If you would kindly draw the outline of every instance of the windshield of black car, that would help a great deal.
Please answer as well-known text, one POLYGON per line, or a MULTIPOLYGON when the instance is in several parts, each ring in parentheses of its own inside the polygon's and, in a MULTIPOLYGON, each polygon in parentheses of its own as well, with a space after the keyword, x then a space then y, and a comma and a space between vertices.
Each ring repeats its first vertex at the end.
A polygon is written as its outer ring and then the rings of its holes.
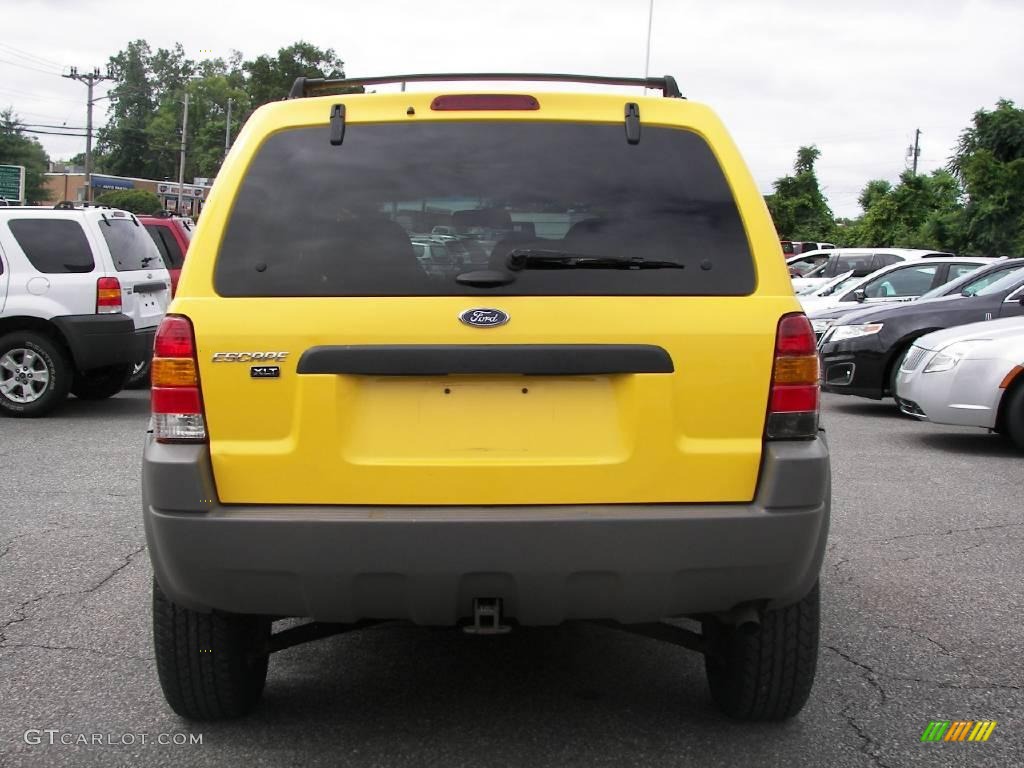
POLYGON ((1024 264, 1022 268, 1014 271, 1008 274, 996 281, 976 291, 973 295, 984 296, 998 294, 1008 290, 1014 289, 1024 281, 1024 264))
POLYGON ((114 262, 115 268, 119 271, 131 271, 149 269, 164 268, 164 263, 156 246, 143 226, 128 218, 116 218, 108 215, 100 221, 99 226, 114 262))
POLYGON ((331 146, 328 126, 285 130, 269 136, 256 154, 237 193, 216 262, 214 287, 225 296, 486 295, 748 295, 755 287, 754 261, 736 205, 722 170, 705 140, 693 132, 645 125, 639 145, 627 143, 621 126, 571 123, 446 121, 348 125, 342 146, 331 146), (673 261, 687 268, 668 270, 523 270, 505 285, 461 284, 454 278, 468 269, 505 270, 508 253, 521 248, 562 251, 597 257, 673 261), (414 256, 412 242, 424 242, 439 227, 449 227, 468 256, 441 264, 414 256))

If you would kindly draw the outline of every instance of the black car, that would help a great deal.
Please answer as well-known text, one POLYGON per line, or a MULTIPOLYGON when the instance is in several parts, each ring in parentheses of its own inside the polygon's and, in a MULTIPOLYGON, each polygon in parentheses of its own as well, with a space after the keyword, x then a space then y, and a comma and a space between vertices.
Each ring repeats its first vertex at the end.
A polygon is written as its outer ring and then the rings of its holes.
MULTIPOLYGON (((807 314, 811 321, 818 342, 827 330, 841 318, 854 312, 878 307, 878 303, 898 301, 925 300, 946 296, 972 295, 1011 272, 1022 268, 1022 262, 1012 259, 1003 259, 987 265, 970 264, 942 266, 936 271, 932 284, 937 286, 920 295, 894 299, 872 301, 872 285, 870 281, 857 286, 856 290, 848 290, 851 281, 856 283, 856 278, 852 276, 822 295, 833 295, 846 290, 841 306, 817 310, 810 309, 807 314), (965 268, 970 270, 956 277, 957 272, 965 268)), ((919 263, 905 264, 910 269, 923 266, 919 263)))
POLYGON ((915 339, 930 332, 959 325, 1004 317, 1024 315, 1024 261, 1020 261, 1019 267, 977 291, 967 290, 951 295, 928 299, 923 298, 910 303, 878 306, 842 315, 822 336, 819 346, 823 375, 823 389, 828 392, 879 399, 891 394, 896 373, 904 356, 915 339))

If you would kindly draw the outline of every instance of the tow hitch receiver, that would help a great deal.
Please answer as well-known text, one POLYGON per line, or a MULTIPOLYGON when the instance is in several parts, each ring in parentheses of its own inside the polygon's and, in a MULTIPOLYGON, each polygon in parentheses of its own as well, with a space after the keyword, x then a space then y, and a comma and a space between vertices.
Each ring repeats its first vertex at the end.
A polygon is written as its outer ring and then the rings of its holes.
POLYGON ((463 631, 470 634, 485 635, 492 635, 505 634, 511 631, 511 627, 501 623, 501 598, 475 598, 473 603, 474 623, 463 627, 463 631))

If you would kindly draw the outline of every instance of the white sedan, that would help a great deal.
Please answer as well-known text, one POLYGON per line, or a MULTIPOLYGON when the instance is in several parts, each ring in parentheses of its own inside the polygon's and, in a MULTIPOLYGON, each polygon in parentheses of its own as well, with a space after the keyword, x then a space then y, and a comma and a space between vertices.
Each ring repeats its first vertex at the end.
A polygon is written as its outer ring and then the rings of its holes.
POLYGON ((934 423, 981 427, 1007 434, 1024 450, 1024 317, 1014 317, 964 325, 928 334, 916 340, 903 361, 896 380, 897 402, 904 413, 934 423))

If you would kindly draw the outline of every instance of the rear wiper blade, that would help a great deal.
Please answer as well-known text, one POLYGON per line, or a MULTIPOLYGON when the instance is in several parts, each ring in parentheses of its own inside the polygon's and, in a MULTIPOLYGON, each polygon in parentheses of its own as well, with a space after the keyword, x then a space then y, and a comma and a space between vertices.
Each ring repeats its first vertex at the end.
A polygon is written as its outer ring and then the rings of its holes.
POLYGON ((533 249, 514 249, 505 257, 508 270, 517 271, 528 269, 572 269, 576 268, 603 269, 684 269, 685 265, 677 262, 665 260, 650 260, 639 257, 617 257, 597 256, 553 250, 533 249))

